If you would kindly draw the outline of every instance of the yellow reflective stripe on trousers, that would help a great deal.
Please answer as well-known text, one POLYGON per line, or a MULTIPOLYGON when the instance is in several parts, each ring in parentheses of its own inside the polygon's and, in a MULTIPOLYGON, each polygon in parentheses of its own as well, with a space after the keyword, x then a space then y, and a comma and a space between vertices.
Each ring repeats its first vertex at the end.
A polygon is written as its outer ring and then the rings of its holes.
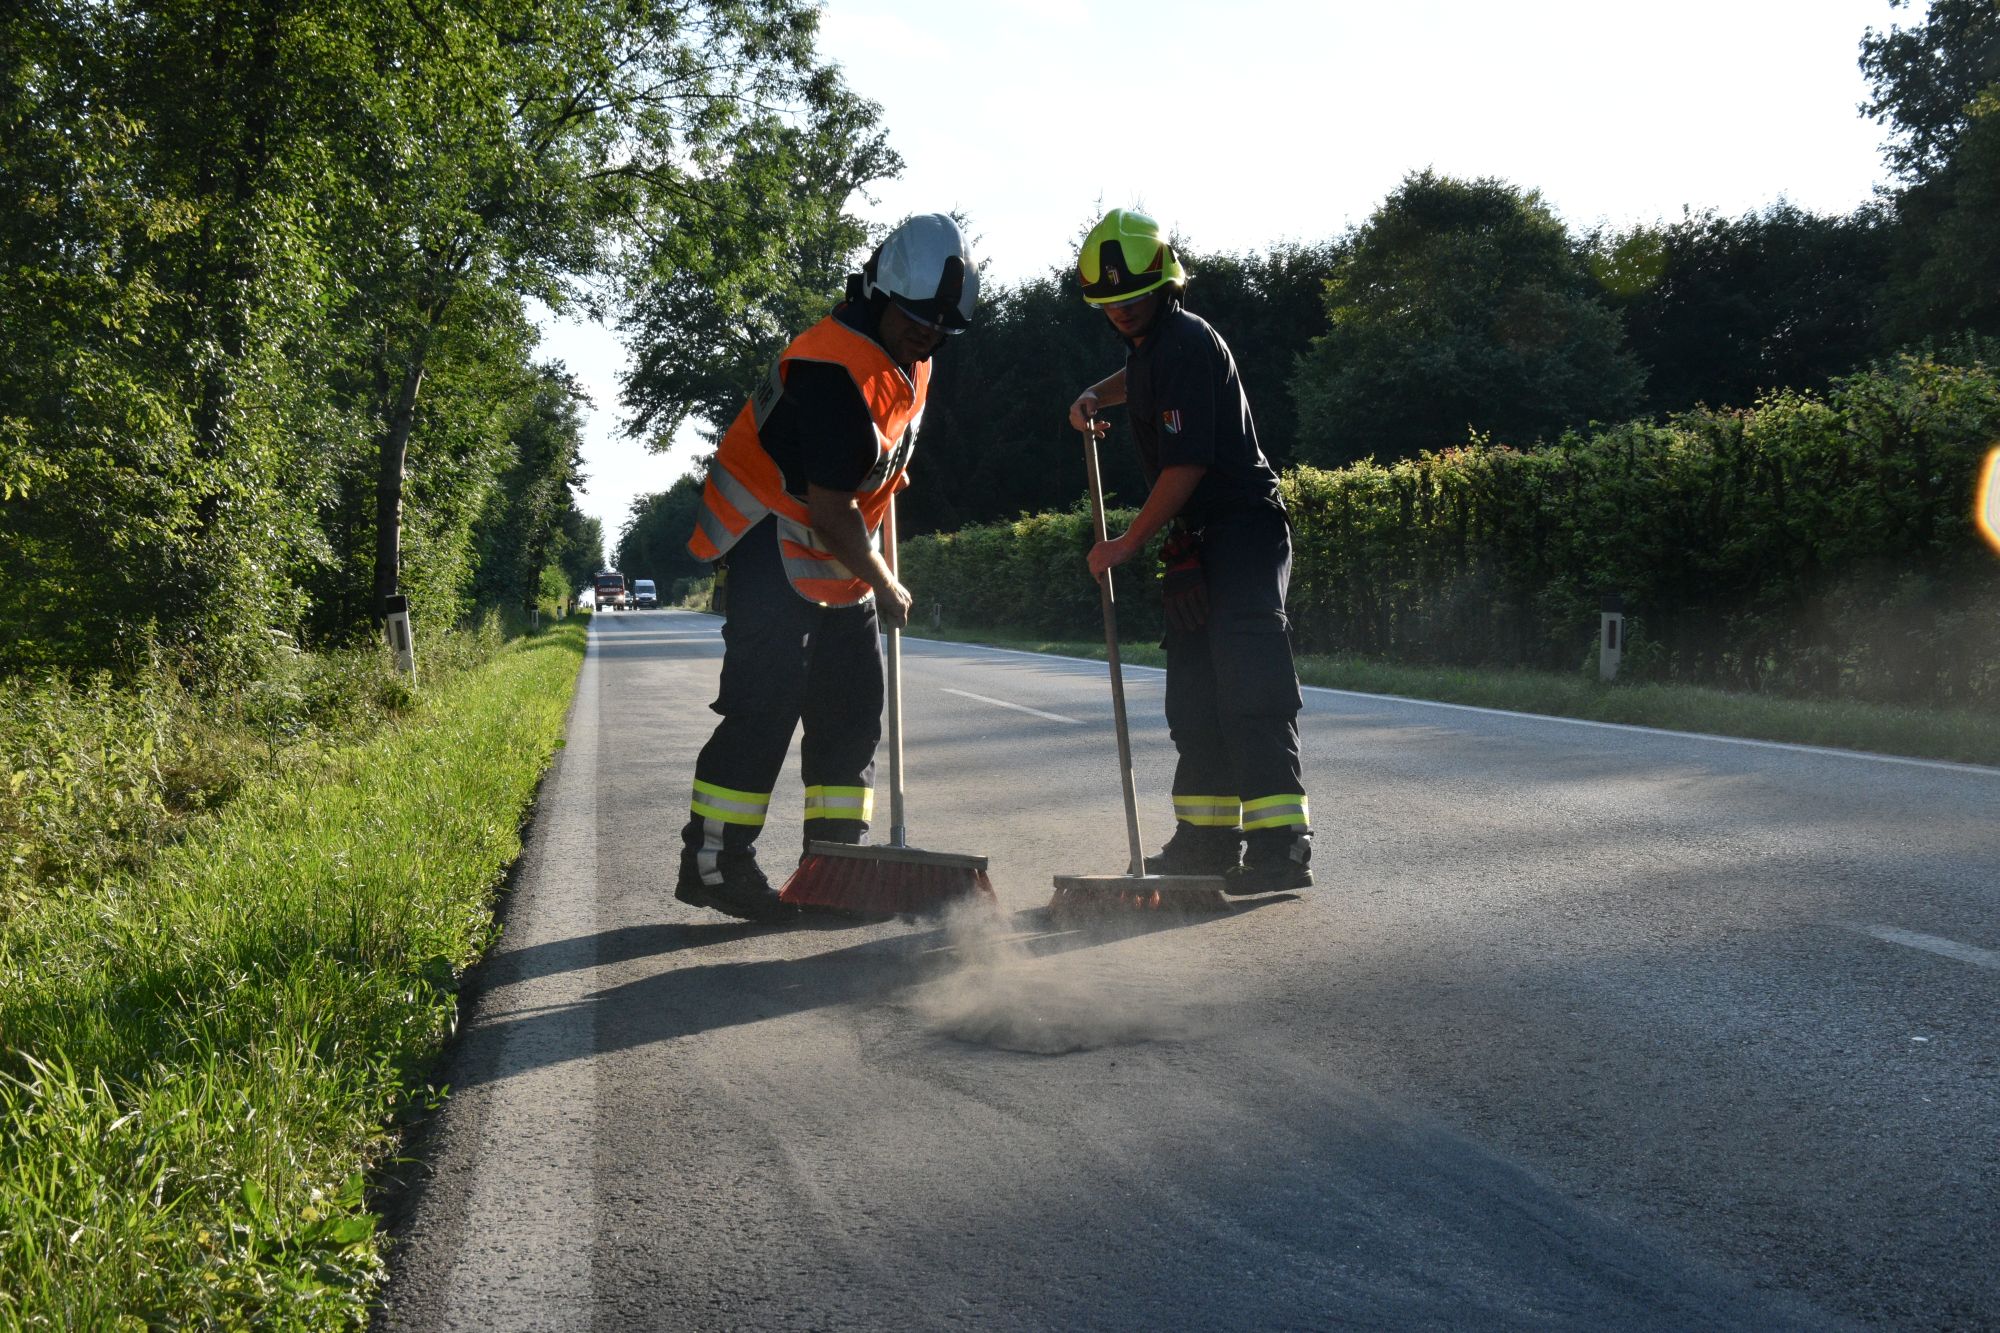
POLYGON ((867 822, 872 816, 872 788, 852 786, 810 786, 805 789, 805 818, 853 819, 867 822))
POLYGON ((1203 827, 1235 827, 1239 820, 1241 808, 1237 797, 1214 795, 1177 795, 1173 797, 1176 818, 1180 822, 1203 827))
POLYGON ((748 826, 761 826, 766 822, 770 793, 755 793, 738 791, 698 780, 694 780, 691 808, 694 814, 727 823, 748 826))
POLYGON ((1271 827, 1304 826, 1309 825, 1309 806, 1305 794, 1280 794, 1245 802, 1242 807, 1243 827, 1246 831, 1271 827))

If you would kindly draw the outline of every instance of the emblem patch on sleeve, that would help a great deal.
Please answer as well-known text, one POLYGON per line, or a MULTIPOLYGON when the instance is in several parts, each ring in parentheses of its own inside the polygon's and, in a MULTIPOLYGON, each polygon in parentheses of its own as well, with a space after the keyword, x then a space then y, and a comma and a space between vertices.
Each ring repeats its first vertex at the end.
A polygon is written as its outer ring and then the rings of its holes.
POLYGON ((1181 413, 1178 408, 1162 411, 1161 420, 1162 429, 1168 434, 1179 434, 1182 427, 1181 413))

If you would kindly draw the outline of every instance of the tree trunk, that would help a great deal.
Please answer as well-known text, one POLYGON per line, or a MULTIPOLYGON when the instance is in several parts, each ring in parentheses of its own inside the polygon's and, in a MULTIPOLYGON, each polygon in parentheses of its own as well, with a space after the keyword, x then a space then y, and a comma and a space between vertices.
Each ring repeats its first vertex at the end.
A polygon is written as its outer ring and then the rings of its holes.
POLYGON ((379 624, 386 613, 386 600, 399 591, 401 513, 408 444, 413 424, 415 406, 424 373, 424 345, 421 339, 412 351, 389 423, 380 443, 376 492, 376 543, 373 614, 379 624))

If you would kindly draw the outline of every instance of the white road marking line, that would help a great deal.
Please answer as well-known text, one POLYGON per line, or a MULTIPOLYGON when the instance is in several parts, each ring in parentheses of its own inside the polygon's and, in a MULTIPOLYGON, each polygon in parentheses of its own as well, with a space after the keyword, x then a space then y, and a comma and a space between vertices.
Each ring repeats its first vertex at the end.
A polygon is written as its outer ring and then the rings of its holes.
POLYGON ((1014 710, 1052 721, 1069 724, 1081 724, 1079 719, 1047 712, 1023 705, 970 692, 947 687, 940 690, 942 692, 1005 708, 1014 710))
POLYGON ((1818 756, 1861 760, 2000 778, 2000 767, 1905 757, 1865 751, 1834 748, 1606 722, 1410 698, 1405 696, 1371 693, 1307 685, 1304 690, 1375 700, 1388 700, 1422 706, 1517 719, 1525 718, 1574 726, 1705 741, 1818 756))
POLYGON ((1878 939, 1937 954, 1990 969, 2000 970, 2000 951, 1986 949, 1935 936, 1913 932, 1889 926, 1856 924, 1853 929, 1878 939))
MULTIPOLYGON (((1304 692, 1407 704, 1415 706, 1616 731, 1792 752, 1801 754, 1937 770, 2000 779, 2000 767, 1890 755, 1875 752, 1779 742, 1532 713, 1303 684, 1304 692)), ((931 640, 941 647, 1102 666, 1100 661, 990 646, 931 640)), ((1124 663, 1125 673, 1164 672, 1160 668, 1124 663)))

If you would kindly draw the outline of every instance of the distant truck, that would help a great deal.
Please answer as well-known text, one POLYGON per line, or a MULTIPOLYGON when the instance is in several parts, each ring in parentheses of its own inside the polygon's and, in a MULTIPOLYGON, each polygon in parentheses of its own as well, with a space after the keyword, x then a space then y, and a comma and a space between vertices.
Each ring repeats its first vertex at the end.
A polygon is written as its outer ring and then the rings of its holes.
POLYGON ((598 571, 594 577, 595 606, 601 610, 623 610, 631 608, 623 573, 613 570, 598 571))
POLYGON ((657 608, 658 603, 655 582, 649 579, 635 579, 632 584, 632 595, 635 606, 639 609, 657 608))

